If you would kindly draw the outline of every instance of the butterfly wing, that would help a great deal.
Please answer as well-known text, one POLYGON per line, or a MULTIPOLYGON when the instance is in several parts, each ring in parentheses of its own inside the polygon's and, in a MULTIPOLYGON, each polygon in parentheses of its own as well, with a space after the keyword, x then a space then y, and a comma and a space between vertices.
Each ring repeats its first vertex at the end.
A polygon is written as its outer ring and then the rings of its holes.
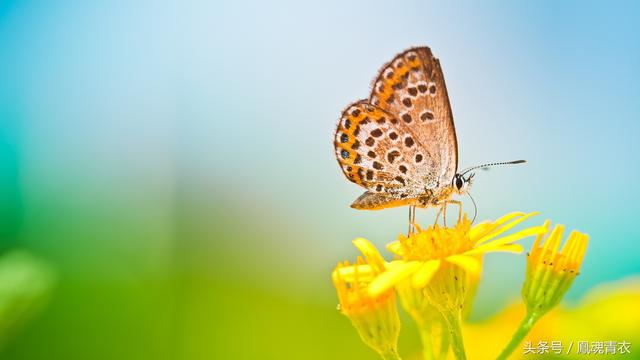
POLYGON ((343 112, 334 136, 334 145, 337 159, 347 179, 365 188, 373 193, 387 194, 395 198, 405 198, 419 194, 420 183, 414 179, 408 176, 409 165, 403 155, 403 144, 407 131, 406 127, 396 118, 388 112, 371 104, 366 100, 362 100, 348 106, 343 112))
POLYGON ((373 84, 369 102, 400 120, 398 128, 413 139, 415 143, 414 149, 409 149, 406 161, 408 169, 406 176, 421 181, 423 187, 430 188, 442 187, 450 184, 457 170, 457 141, 451 108, 440 63, 433 55, 427 46, 408 50, 398 55, 390 62, 383 67, 373 84))

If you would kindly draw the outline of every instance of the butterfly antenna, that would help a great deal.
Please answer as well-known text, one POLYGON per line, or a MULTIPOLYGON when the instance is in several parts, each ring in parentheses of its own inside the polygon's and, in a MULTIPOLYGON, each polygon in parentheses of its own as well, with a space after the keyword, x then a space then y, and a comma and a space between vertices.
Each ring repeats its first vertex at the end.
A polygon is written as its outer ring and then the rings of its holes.
POLYGON ((473 204, 474 208, 474 215, 472 220, 471 223, 472 224, 474 223, 478 212, 477 206, 475 201, 469 192, 467 192, 467 194, 471 200, 473 204))
POLYGON ((465 170, 460 173, 460 175, 463 175, 470 171, 477 169, 490 167, 493 166, 504 165, 517 164, 526 163, 526 160, 513 160, 515 161, 501 162, 491 163, 480 165, 465 169, 465 170))

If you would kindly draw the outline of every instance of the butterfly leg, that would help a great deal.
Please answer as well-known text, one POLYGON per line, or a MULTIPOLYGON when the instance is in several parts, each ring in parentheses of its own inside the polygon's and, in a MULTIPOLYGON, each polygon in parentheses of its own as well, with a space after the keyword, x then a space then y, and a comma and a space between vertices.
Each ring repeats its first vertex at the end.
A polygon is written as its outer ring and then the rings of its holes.
POLYGON ((415 217, 415 213, 416 207, 412 205, 413 206, 409 206, 409 227, 408 234, 411 235, 414 231, 415 217))
POLYGON ((450 204, 454 204, 458 206, 459 207, 458 212, 458 218, 457 222, 459 222, 462 218, 462 204, 460 201, 454 200, 447 200, 443 202, 443 203, 436 219, 436 224, 440 213, 443 213, 443 223, 446 228, 446 219, 447 205, 450 204))
POLYGON ((443 212, 443 224, 445 228, 446 226, 446 221, 447 205, 448 201, 444 201, 442 206, 443 212))
POLYGON ((440 216, 442 214, 443 208, 441 205, 439 208, 439 210, 436 217, 434 224, 435 225, 437 224, 440 216))
POLYGON ((462 202, 455 200, 448 200, 447 203, 455 204, 459 207, 458 216, 458 221, 459 223, 462 218, 462 202))

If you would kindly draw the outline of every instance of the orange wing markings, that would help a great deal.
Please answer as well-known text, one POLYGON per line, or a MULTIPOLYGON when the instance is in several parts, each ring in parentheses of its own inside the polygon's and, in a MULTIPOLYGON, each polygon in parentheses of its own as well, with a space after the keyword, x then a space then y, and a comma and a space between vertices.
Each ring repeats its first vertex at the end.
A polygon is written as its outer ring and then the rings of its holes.
POLYGON ((427 47, 410 49, 398 55, 382 68, 373 85, 370 101, 400 119, 405 133, 411 134, 422 154, 428 157, 430 166, 415 163, 409 174, 412 179, 423 182, 425 187, 430 188, 437 187, 451 180, 457 168, 457 142, 452 114, 441 68, 439 62, 427 47))
POLYGON ((390 103, 395 101, 396 84, 401 84, 409 75, 410 71, 417 71, 425 65, 416 52, 412 49, 406 51, 384 66, 373 85, 373 92, 378 94, 371 96, 371 103, 375 105, 379 105, 383 107, 385 103, 390 103), (409 53, 411 55, 404 56, 409 53))
POLYGON ((370 104, 364 99, 348 106, 343 112, 335 133, 334 140, 335 154, 343 172, 349 180, 374 192, 381 192, 403 186, 402 182, 398 180, 399 174, 396 174, 397 170, 389 166, 386 159, 387 150, 391 145, 388 133, 391 125, 399 121, 385 111, 370 104))
MULTIPOLYGON (((457 141, 447 92, 440 64, 427 47, 408 49, 383 66, 374 82, 369 100, 360 100, 348 106, 343 112, 334 136, 335 155, 344 174, 349 180, 369 190, 366 203, 381 202, 386 204, 395 199, 407 204, 431 189, 441 189, 449 185, 457 168, 457 141)), ((395 201, 392 206, 400 206, 395 201)))

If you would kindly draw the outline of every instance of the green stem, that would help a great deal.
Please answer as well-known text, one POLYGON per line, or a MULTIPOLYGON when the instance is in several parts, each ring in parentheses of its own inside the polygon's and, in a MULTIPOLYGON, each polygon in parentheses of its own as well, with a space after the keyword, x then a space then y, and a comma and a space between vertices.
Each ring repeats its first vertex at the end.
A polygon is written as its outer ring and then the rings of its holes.
POLYGON ((385 360, 401 360, 401 358, 398 353, 396 349, 389 349, 389 350, 382 352, 380 352, 380 356, 385 360))
POLYGON ((448 354, 449 346, 449 336, 446 336, 447 330, 448 332, 448 327, 446 322, 443 317, 439 322, 439 326, 441 327, 441 333, 440 340, 441 338, 440 347, 440 354, 438 358, 439 359, 446 359, 448 354))
POLYGON ((433 352, 433 348, 432 335, 430 325, 426 324, 421 324, 419 327, 420 336, 422 341, 423 351, 423 356, 425 360, 435 360, 433 352))
POLYGON ((443 315, 446 321, 450 335, 451 345, 454 355, 457 360, 466 360, 466 356, 460 323, 460 311, 453 311, 449 312, 444 312, 443 315))
POLYGON ((527 314, 516 331, 513 335, 511 340, 503 350, 496 360, 505 360, 509 357, 522 341, 525 337, 530 331, 539 318, 535 313, 527 313, 527 314))

